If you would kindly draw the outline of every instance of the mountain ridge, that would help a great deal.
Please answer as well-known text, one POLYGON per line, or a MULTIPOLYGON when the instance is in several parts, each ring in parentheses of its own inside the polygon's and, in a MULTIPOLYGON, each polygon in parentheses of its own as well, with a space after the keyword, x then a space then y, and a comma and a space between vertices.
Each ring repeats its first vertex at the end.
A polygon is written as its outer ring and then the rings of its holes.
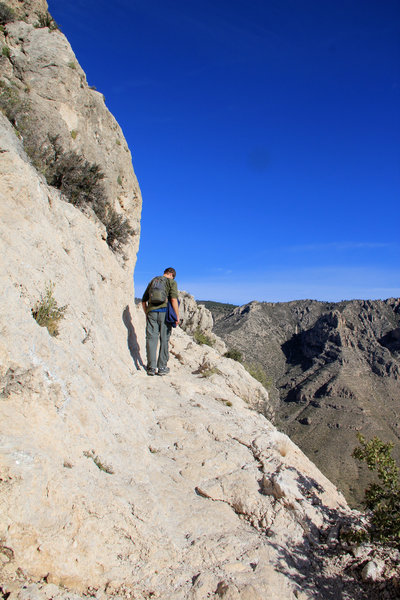
POLYGON ((242 351, 245 361, 260 363, 272 381, 268 391, 275 407, 279 424, 338 486, 344 490, 347 498, 353 502, 360 502, 367 477, 366 471, 355 467, 351 458, 352 449, 356 443, 355 432, 361 428, 367 436, 380 435, 386 440, 396 442, 395 455, 399 458, 399 429, 396 424, 400 416, 399 351, 400 323, 400 299, 390 298, 386 300, 353 300, 336 303, 308 300, 274 303, 251 302, 223 316, 217 312, 214 330, 228 345, 242 351), (342 451, 338 465, 336 459, 336 442, 342 451), (359 479, 358 490, 354 484, 359 479), (348 477, 342 477, 348 471, 348 477))

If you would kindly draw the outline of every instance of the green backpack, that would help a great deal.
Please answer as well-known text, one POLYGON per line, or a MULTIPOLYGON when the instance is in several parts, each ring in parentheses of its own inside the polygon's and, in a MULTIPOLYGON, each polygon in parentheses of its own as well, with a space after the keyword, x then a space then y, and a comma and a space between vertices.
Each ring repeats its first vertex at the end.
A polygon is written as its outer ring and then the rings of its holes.
POLYGON ((167 282, 165 276, 158 276, 153 279, 150 286, 149 293, 149 303, 155 306, 160 305, 166 302, 168 297, 166 287, 167 282))

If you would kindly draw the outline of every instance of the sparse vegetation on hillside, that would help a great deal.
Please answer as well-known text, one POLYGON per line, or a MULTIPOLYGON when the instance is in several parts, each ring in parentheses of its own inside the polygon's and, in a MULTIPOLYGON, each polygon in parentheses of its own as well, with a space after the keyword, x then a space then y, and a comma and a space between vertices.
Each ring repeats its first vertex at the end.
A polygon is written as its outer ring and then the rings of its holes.
POLYGON ((270 382, 267 377, 267 375, 265 371, 261 365, 257 363, 244 363, 244 366, 251 376, 264 386, 267 389, 270 384, 270 382))
POLYGON ((42 327, 46 327, 51 336, 55 337, 59 335, 58 326, 60 321, 64 316, 67 306, 58 306, 53 294, 54 290, 54 283, 50 282, 47 286, 44 294, 42 294, 40 299, 32 310, 32 315, 37 322, 42 327))
MULTIPOLYGON (((30 119, 30 103, 21 94, 17 87, 0 81, 0 108, 22 138, 25 150, 36 169, 44 175, 48 184, 59 189, 68 201, 83 211, 89 206, 105 226, 107 233, 107 242, 111 249, 117 252, 122 252, 123 247, 134 233, 127 219, 116 211, 108 200, 102 182, 104 175, 99 166, 86 160, 83 156, 74 151, 65 151, 62 147, 58 136, 49 136, 44 142, 39 139, 30 119)), ((74 129, 70 134, 74 140, 78 134, 74 129)))
POLYGON ((238 349, 232 348, 233 349, 229 349, 224 355, 226 357, 242 363, 243 362, 243 358, 242 354, 238 349))
POLYGON ((20 95, 20 93, 16 86, 12 85, 7 85, 4 81, 0 81, 0 109, 19 133, 25 128, 27 117, 30 107, 30 103, 20 95))
POLYGON ((60 144, 58 136, 48 138, 47 142, 39 146, 32 135, 25 142, 26 150, 38 170, 42 172, 48 183, 61 191, 73 205, 81 208, 88 205, 92 207, 96 214, 104 210, 106 203, 105 192, 100 182, 104 179, 104 175, 98 165, 90 163, 74 151, 65 152, 60 144))
POLYGON ((4 25, 15 20, 16 16, 14 11, 8 6, 4 3, 0 1, 0 25, 4 25))
POLYGON ((208 378, 212 376, 212 375, 221 374, 221 372, 217 367, 213 366, 214 367, 209 366, 199 370, 201 377, 206 378, 208 378))
POLYGON ((34 135, 27 135, 25 139, 25 148, 36 168, 43 173, 48 183, 60 190, 70 203, 83 210, 87 207, 91 208, 106 228, 108 245, 115 251, 120 251, 134 233, 127 219, 118 213, 108 201, 102 182, 104 176, 98 164, 90 163, 80 155, 74 151, 65 152, 61 146, 58 137, 49 137, 45 144, 39 145, 34 135))
POLYGON ((36 28, 43 28, 47 27, 51 31, 53 31, 59 29, 58 25, 52 17, 49 12, 45 12, 43 13, 37 12, 36 14, 38 18, 38 20, 36 24, 35 25, 36 28))
POLYGON ((214 340, 206 334, 202 332, 198 327, 194 332, 193 336, 195 340, 198 344, 203 345, 203 344, 212 347, 214 346, 214 340))
POLYGON ((123 246, 128 242, 130 238, 134 233, 134 231, 130 225, 128 220, 118 213, 117 213, 115 209, 109 205, 107 205, 105 210, 101 217, 101 220, 106 227, 107 235, 107 242, 109 246, 115 250, 121 251, 123 246))
POLYGON ((367 442, 364 436, 358 433, 357 437, 360 445, 353 450, 353 457, 367 464, 368 468, 376 474, 378 481, 371 483, 365 491, 364 505, 371 513, 370 523, 365 535, 369 540, 387 543, 394 543, 400 547, 400 493, 397 464, 392 455, 393 444, 383 442, 377 436, 367 442))
POLYGON ((216 400, 222 403, 228 407, 232 407, 233 405, 234 404, 230 401, 226 399, 222 398, 216 398, 216 400))
POLYGON ((96 451, 93 450, 89 451, 84 451, 83 453, 86 458, 88 458, 92 459, 94 463, 98 468, 100 470, 108 474, 114 474, 114 470, 111 466, 104 463, 102 461, 99 457, 95 452, 96 451))

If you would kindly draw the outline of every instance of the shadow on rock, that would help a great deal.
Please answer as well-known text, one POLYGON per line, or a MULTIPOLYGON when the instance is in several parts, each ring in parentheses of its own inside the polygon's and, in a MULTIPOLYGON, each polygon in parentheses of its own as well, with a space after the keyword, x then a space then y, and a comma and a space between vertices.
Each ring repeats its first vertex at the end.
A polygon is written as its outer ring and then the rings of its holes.
POLYGON ((123 322, 127 330, 127 342, 129 350, 136 367, 139 370, 141 366, 144 368, 145 366, 141 357, 140 350, 135 330, 133 325, 130 311, 129 306, 126 306, 123 312, 123 322))
MULTIPOLYGON (((389 577, 384 572, 375 580, 367 580, 362 574, 364 568, 369 561, 375 559, 375 552, 380 553, 379 545, 375 548, 367 544, 358 547, 359 553, 351 550, 356 547, 345 541, 342 536, 356 525, 357 519, 354 514, 339 513, 335 510, 323 506, 317 492, 322 492, 323 488, 314 480, 299 473, 296 481, 303 495, 314 505, 319 505, 324 514, 326 526, 320 530, 305 514, 300 517, 305 534, 303 541, 286 548, 273 544, 279 553, 278 570, 291 578, 305 594, 305 597, 311 597, 315 600, 370 600, 399 599, 399 583, 398 574, 389 577)), ((391 571, 399 562, 394 560, 387 570, 391 571)))

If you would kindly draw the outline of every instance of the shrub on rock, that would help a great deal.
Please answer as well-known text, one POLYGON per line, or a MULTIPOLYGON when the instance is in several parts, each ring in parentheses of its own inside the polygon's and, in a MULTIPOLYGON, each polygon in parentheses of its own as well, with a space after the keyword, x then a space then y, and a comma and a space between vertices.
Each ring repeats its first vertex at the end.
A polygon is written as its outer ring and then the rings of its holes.
POLYGON ((0 1, 0 25, 4 25, 15 20, 16 16, 14 11, 8 6, 4 3, 0 1))

